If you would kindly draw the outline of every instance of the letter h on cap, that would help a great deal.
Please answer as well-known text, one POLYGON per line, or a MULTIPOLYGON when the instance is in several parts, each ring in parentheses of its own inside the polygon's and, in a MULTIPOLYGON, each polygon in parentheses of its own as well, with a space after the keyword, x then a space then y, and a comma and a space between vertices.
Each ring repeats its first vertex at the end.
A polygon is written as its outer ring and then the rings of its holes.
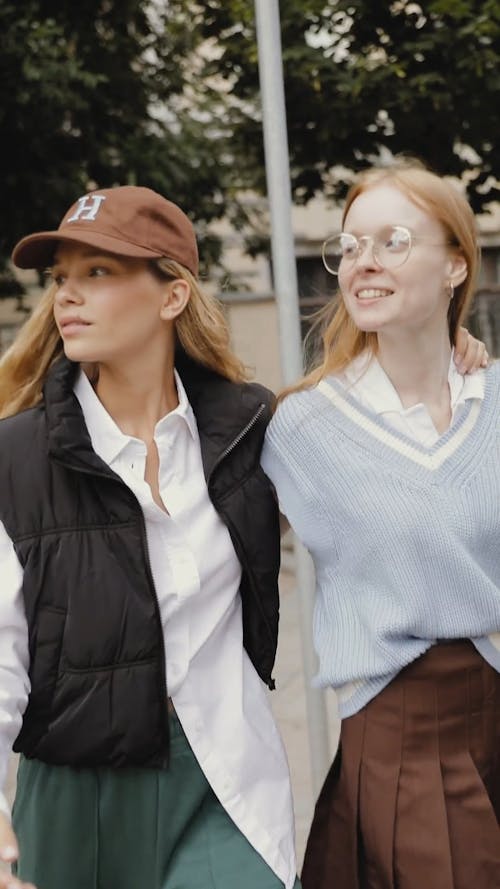
POLYGON ((102 202, 106 200, 106 197, 101 195, 87 195, 78 199, 78 207, 70 218, 65 221, 68 223, 73 222, 81 219, 86 220, 93 221, 96 217, 98 211, 102 202))

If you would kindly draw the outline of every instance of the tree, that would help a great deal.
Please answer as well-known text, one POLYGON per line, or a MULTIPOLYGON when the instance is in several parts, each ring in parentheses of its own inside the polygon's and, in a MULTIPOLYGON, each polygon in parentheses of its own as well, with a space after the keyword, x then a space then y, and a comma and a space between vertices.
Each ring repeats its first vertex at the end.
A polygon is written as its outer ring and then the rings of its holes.
MULTIPOLYGON (((468 181, 468 194, 475 211, 500 198, 500 143, 496 118, 500 100, 500 5, 497 0, 430 0, 426 2, 363 0, 280 0, 284 71, 293 196, 296 202, 306 202, 319 190, 336 199, 344 194, 348 177, 344 171, 367 167, 383 151, 416 154, 438 172, 463 177, 468 181)), ((191 17, 206 39, 216 40, 220 56, 207 63, 207 72, 219 71, 226 78, 233 102, 234 150, 245 155, 248 184, 264 188, 261 126, 258 101, 258 74, 253 5, 239 0, 208 0, 204 3, 180 2, 191 9, 191 17)))
MULTIPOLYGON (((218 242, 207 233, 210 221, 226 215, 240 228, 248 222, 248 211, 238 197, 245 189, 265 193, 265 183, 254 7, 249 0, 35 0, 0 0, 2 51, 0 62, 0 120, 4 161, 0 181, 0 199, 4 214, 0 247, 0 271, 15 241, 27 232, 56 225, 69 204, 89 188, 131 182, 148 185, 173 198, 193 217, 200 237, 202 255, 207 261, 217 256, 218 242)), ((335 200, 344 194, 350 171, 368 165, 383 151, 417 153, 439 172, 467 177, 469 198, 477 211, 499 197, 500 145, 495 124, 500 95, 500 5, 497 0, 389 0, 281 0, 280 7, 293 197, 305 204, 318 190, 335 200)))
POLYGON ((2 51, 0 63, 0 121, 3 157, 0 196, 3 218, 0 241, 0 269, 4 269, 13 244, 27 232, 56 226, 68 206, 87 189, 136 182, 156 189, 180 204, 197 223, 205 260, 217 254, 218 242, 206 235, 207 223, 225 213, 227 191, 224 179, 226 140, 217 106, 218 96, 195 77, 197 36, 192 33, 190 21, 180 8, 138 0, 22 0, 0 0, 2 51), (196 84, 196 98, 192 94, 192 84, 196 84))

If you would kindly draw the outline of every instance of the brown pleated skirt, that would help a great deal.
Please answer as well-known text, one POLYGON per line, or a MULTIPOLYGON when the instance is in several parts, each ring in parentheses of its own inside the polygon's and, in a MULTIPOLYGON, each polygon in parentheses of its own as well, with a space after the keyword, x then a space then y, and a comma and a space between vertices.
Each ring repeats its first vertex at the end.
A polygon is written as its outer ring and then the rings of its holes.
POLYGON ((343 720, 338 752, 318 799, 305 856, 302 878, 303 889, 500 889, 500 674, 491 668, 468 640, 437 645, 403 671, 358 714, 343 720))

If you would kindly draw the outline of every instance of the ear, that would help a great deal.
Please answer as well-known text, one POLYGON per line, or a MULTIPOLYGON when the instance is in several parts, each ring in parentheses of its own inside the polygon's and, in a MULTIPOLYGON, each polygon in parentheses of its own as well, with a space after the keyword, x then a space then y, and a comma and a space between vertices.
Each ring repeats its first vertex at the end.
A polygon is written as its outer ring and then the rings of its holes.
POLYGON ((467 275, 468 269, 467 263, 465 258, 461 252, 457 252, 450 255, 447 266, 447 278, 454 287, 456 287, 464 281, 467 275))
POLYGON ((188 282, 181 278, 168 282, 165 288, 164 300, 160 312, 161 320, 172 321, 180 315, 185 308, 189 300, 191 293, 191 289, 188 282))

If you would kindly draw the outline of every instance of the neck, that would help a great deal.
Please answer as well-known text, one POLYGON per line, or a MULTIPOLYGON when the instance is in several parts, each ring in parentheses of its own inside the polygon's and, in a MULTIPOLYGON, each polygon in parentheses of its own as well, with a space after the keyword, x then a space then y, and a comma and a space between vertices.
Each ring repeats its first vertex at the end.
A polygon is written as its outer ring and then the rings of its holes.
POLYGON ((404 407, 407 408, 421 402, 429 406, 446 402, 449 407, 450 399, 448 377, 451 349, 447 329, 432 334, 428 331, 417 333, 413 331, 406 336, 379 333, 377 358, 390 379, 398 394, 404 407))
POLYGON ((146 369, 142 368, 141 373, 129 365, 119 368, 100 364, 99 375, 95 388, 96 394, 108 412, 113 418, 122 432, 147 442, 152 440, 155 427, 159 420, 179 405, 175 381, 173 356, 167 356, 161 367, 146 369))

